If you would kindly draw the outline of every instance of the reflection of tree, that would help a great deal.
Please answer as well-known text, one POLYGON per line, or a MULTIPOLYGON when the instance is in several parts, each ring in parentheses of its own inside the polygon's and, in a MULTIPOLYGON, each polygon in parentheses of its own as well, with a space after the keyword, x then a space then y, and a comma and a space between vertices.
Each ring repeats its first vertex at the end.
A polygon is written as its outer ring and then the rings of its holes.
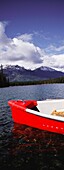
POLYGON ((12 169, 12 167, 17 170, 19 169, 24 170, 32 170, 37 169, 35 170, 48 169, 61 169, 61 166, 63 170, 64 168, 64 139, 63 135, 55 134, 57 133, 52 133, 45 131, 37 129, 30 127, 29 127, 25 125, 14 123, 12 129, 11 128, 11 133, 7 133, 7 136, 3 137, 5 138, 5 143, 2 148, 2 155, 4 154, 5 155, 0 157, 1 160, 2 158, 1 165, 1 169, 10 168, 12 169))
POLYGON ((0 68, 0 87, 5 87, 9 86, 9 78, 7 81, 5 74, 3 72, 3 65, 1 65, 0 68))
POLYGON ((57 153, 60 150, 62 150, 63 145, 62 141, 63 143, 62 137, 61 139, 61 143, 60 140, 58 142, 58 138, 60 138, 60 135, 58 135, 54 133, 50 133, 46 131, 44 131, 30 127, 26 126, 27 125, 23 125, 15 124, 15 122, 12 130, 13 138, 15 140, 15 144, 11 151, 13 154, 14 155, 18 154, 16 153, 22 151, 25 153, 41 153, 39 154, 44 153, 51 153, 52 150, 53 153, 57 153))

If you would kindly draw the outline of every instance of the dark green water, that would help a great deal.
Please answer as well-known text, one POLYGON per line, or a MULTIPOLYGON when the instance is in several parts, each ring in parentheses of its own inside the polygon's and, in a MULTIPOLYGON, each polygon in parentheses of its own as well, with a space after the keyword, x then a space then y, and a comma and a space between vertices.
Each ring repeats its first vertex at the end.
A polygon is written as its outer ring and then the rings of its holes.
POLYGON ((64 169, 64 135, 57 134, 45 131, 40 131, 42 130, 32 128, 25 125, 22 125, 16 124, 13 122, 11 113, 10 109, 8 105, 8 100, 13 99, 32 99, 39 100, 53 98, 64 98, 64 84, 52 84, 48 85, 49 84, 45 85, 23 86, 4 88, 0 88, 0 169, 5 168, 11 168, 25 170, 55 170, 59 169, 58 170, 64 169))

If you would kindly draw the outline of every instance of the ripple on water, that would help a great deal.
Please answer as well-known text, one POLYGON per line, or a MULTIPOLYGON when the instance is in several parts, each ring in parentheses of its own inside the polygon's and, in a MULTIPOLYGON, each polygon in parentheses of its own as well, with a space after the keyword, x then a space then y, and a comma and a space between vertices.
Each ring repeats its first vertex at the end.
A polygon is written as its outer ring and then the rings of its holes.
POLYGON ((24 99, 29 99, 27 98, 35 99, 50 98, 55 98, 55 96, 58 98, 62 97, 63 99, 63 95, 64 85, 42 85, 40 86, 36 86, 12 87, 4 89, 0 89, 0 168, 7 168, 11 167, 11 169, 14 168, 25 170, 35 170, 33 169, 40 170, 49 170, 47 169, 53 170, 60 169, 64 169, 64 136, 62 135, 57 134, 39 130, 34 128, 23 125, 19 125, 14 123, 11 116, 11 112, 9 107, 7 103, 9 99, 19 98, 19 99, 23 98, 24 99))

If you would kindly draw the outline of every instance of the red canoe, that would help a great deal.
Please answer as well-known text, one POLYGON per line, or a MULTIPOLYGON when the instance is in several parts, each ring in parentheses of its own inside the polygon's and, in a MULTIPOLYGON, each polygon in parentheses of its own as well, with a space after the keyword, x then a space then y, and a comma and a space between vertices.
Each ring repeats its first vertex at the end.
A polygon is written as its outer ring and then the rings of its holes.
POLYGON ((59 113, 63 113, 64 114, 64 99, 52 99, 48 100, 39 101, 33 100, 23 100, 25 101, 19 100, 12 100, 8 101, 8 103, 10 107, 11 108, 13 121, 20 124, 24 124, 29 126, 43 130, 44 130, 56 133, 63 134, 64 134, 64 115, 54 115, 50 114, 55 110, 59 113))

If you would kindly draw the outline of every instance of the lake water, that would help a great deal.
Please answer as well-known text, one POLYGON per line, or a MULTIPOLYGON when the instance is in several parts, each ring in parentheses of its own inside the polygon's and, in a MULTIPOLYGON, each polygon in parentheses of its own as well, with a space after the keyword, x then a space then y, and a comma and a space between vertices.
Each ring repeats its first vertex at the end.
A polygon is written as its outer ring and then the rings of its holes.
POLYGON ((64 98, 64 84, 45 84, 43 85, 39 85, 23 86, 19 86, 4 88, 0 88, 0 169, 5 168, 11 168, 25 170, 50 170, 59 170, 64 169, 64 135, 57 134, 37 129, 23 125, 16 124, 13 122, 11 113, 10 108, 8 105, 8 100, 13 99, 23 99, 21 100, 31 99, 40 100, 54 98, 64 98))

